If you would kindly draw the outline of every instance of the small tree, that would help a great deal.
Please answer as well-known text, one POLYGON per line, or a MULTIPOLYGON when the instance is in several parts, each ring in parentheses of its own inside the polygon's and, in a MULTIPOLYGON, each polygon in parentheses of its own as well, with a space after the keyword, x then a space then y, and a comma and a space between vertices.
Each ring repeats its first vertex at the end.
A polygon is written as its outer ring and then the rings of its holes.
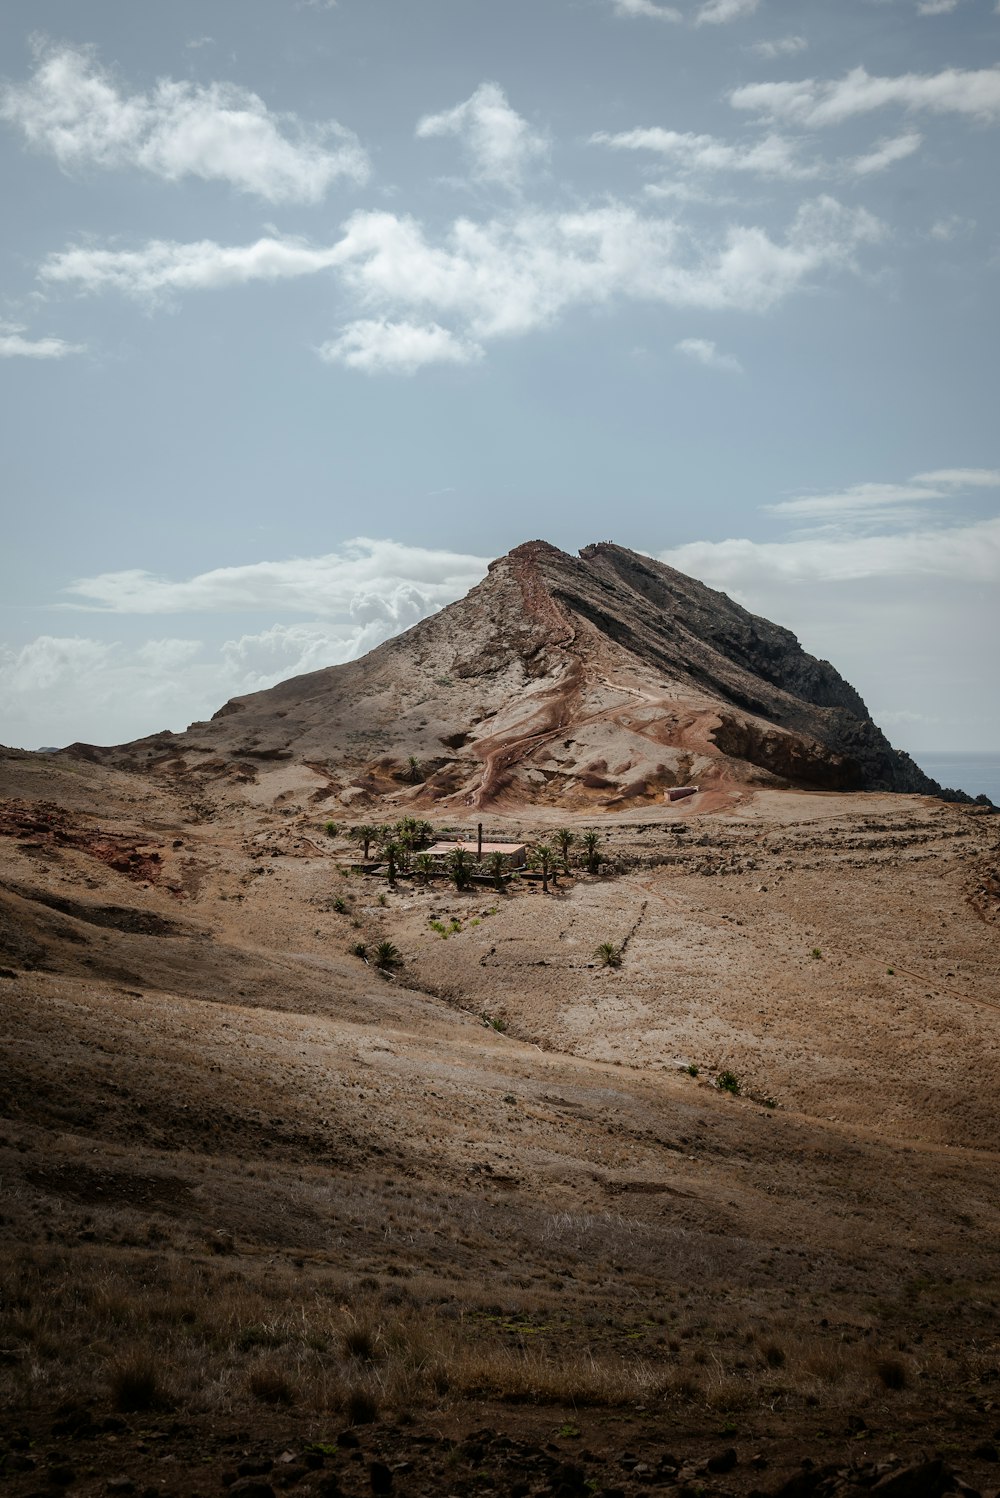
POLYGON ((457 889, 462 890, 468 885, 470 873, 468 853, 461 847, 455 847, 448 857, 449 871, 457 889))
POLYGON ((542 842, 534 847, 531 859, 532 865, 542 873, 543 892, 548 892, 548 882, 550 877, 554 877, 553 866, 553 850, 551 846, 542 842))
POLYGON ((582 838, 582 844, 586 855, 587 869, 590 874, 596 874, 599 866, 598 848, 599 842, 599 834, 594 831, 587 831, 582 838))
POLYGON ((363 861, 368 862, 371 843, 375 840, 377 830, 372 824, 361 824, 351 828, 347 834, 350 840, 359 844, 363 850, 363 861))
POLYGON ((569 859, 569 847, 576 840, 573 832, 566 828, 562 828, 557 831, 556 836, 559 844, 563 869, 566 874, 570 872, 569 859))
POLYGON ((504 888, 503 876, 505 871, 505 862, 504 855, 498 851, 493 851, 488 861, 488 868, 498 891, 502 892, 504 888))
POLYGON ((376 946, 374 952, 374 965, 381 970, 387 971, 402 965, 404 961, 399 950, 391 940, 382 940, 376 946))
POLYGON ((391 840, 385 843, 381 851, 387 865, 387 879, 390 884, 396 883, 397 863, 401 855, 401 849, 395 841, 391 840))
POLYGON ((422 883, 425 887, 428 885, 430 877, 434 869, 434 861, 428 853, 424 852, 417 855, 415 862, 416 871, 422 883))
POLYGON ((418 761, 415 756, 409 755, 406 773, 407 780, 412 784, 417 784, 423 779, 421 768, 418 761))

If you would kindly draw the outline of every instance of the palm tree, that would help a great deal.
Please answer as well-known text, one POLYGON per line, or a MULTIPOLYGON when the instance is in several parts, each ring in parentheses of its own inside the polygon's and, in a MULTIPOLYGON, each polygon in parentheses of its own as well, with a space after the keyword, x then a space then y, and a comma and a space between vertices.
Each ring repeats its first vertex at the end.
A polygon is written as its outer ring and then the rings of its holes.
POLYGON ((553 862, 554 856, 552 847, 544 843, 536 845, 533 851, 531 863, 541 871, 543 883, 543 892, 548 892, 548 882, 550 875, 554 878, 553 862))
POLYGON ((368 862, 370 845, 376 839, 377 829, 370 824, 360 824, 350 829, 348 833, 350 840, 360 844, 363 849, 363 861, 368 862))
POLYGON ((560 848, 564 872, 569 874, 569 847, 575 840, 575 834, 568 829, 562 828, 557 831, 556 835, 560 848))
POLYGON ((622 960, 622 949, 613 942, 607 941, 599 944, 594 953, 595 958, 600 961, 603 966, 617 968, 621 966, 622 960))
POLYGON ((403 959, 399 950, 392 941, 386 939, 379 942, 375 948, 374 963, 377 968, 386 971, 402 965, 403 959))
POLYGON ((383 845, 381 852, 387 864, 387 879, 390 884, 396 883, 397 861, 401 856, 400 845, 391 839, 383 845))
POLYGON ((418 823, 413 817, 403 817, 396 825, 399 842, 414 846, 417 840, 418 823))
POLYGON ((416 871, 422 882, 425 887, 428 885, 431 874, 434 868, 434 861, 429 854, 425 852, 417 855, 415 862, 416 871))
POLYGON ((416 823, 415 840, 415 846, 424 847, 433 841, 435 836, 433 827, 427 820, 418 820, 416 823))
POLYGON ((448 857, 448 863, 450 874, 456 884, 456 888, 460 890, 465 888, 469 879, 469 864, 467 851, 460 847, 455 847, 448 857))
POLYGON ((488 862, 488 869, 494 880, 495 885, 498 891, 502 892, 504 888, 503 876, 505 871, 505 858, 501 852, 495 851, 490 856, 488 862))
POLYGON ((408 781, 413 784, 419 783, 423 778, 419 763, 415 756, 410 755, 408 759, 408 765, 405 773, 408 781))
POLYGON ((582 838, 582 842, 586 855, 588 873, 596 874, 598 870, 599 860, 597 851, 599 842, 599 834, 594 831, 587 831, 582 838))

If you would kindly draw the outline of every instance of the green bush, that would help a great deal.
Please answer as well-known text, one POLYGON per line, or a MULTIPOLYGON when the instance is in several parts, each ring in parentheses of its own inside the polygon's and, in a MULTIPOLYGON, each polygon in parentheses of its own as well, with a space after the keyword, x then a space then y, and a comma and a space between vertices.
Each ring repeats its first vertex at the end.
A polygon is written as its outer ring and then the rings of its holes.
POLYGON ((623 954, 620 947, 609 940, 598 945, 593 956, 605 967, 619 968, 622 963, 623 954))

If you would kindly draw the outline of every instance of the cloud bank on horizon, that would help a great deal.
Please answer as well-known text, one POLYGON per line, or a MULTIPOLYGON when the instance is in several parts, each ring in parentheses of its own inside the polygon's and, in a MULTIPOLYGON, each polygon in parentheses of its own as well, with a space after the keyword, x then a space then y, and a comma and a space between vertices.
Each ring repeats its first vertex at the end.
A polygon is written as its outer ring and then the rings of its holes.
MULTIPOLYGON (((7 708, 0 739, 30 743, 125 737, 206 715, 229 696, 359 654, 468 590, 493 554, 537 531, 568 545, 609 530, 796 629, 888 714, 948 746, 920 701, 962 645, 954 608, 979 642, 994 632, 1000 546, 1000 454, 980 412, 996 373, 1000 221, 991 171, 1000 121, 1000 10, 963 0, 880 0, 847 0, 833 15, 796 16, 769 0, 554 0, 551 16, 514 0, 504 21, 457 19, 430 0, 417 25, 402 0, 387 0, 388 30, 364 6, 316 0, 283 9, 248 0, 243 25, 190 0, 132 30, 83 16, 67 0, 15 0, 0 24, 7 62, 0 86, 0 154, 23 205, 7 226, 0 292, 0 375, 10 378, 17 525, 32 565, 13 574, 0 673, 7 708), (869 660, 873 628, 904 665, 898 683, 869 660)), ((1000 742, 1000 718, 952 675, 950 717, 960 741, 1000 742)))

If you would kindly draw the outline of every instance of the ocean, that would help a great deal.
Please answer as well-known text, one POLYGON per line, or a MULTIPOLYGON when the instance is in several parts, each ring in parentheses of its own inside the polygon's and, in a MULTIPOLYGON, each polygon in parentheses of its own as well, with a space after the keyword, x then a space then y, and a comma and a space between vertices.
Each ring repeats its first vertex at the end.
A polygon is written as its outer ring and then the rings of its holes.
POLYGON ((912 757, 924 772, 944 787, 963 790, 972 796, 986 794, 996 805, 1000 805, 1000 750, 974 753, 948 752, 914 752, 912 757))

